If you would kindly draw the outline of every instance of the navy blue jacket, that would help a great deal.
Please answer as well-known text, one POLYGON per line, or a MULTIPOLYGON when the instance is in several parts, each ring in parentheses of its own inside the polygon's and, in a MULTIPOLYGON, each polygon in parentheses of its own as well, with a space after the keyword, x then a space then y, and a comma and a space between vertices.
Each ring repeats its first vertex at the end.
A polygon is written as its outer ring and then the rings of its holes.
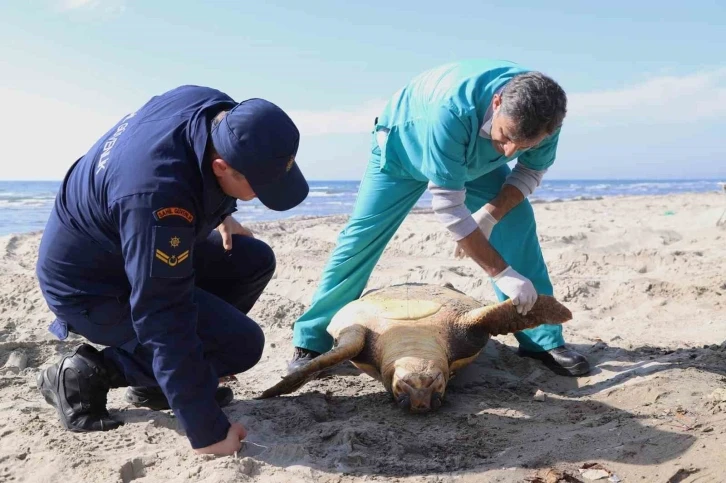
POLYGON ((39 255, 38 278, 49 305, 58 314, 99 296, 129 297, 133 327, 139 342, 152 352, 154 375, 195 448, 207 446, 225 438, 230 424, 214 399, 218 378, 203 356, 201 342, 196 333, 197 309, 194 299, 193 255, 195 241, 203 239, 229 214, 235 211, 236 200, 222 192, 209 166, 204 161, 211 120, 221 111, 235 106, 235 101, 224 93, 207 87, 183 86, 153 98, 137 111, 126 116, 100 139, 68 172, 56 199, 54 214, 62 227, 44 235, 44 246, 71 246, 61 263, 44 263, 43 248, 39 255))

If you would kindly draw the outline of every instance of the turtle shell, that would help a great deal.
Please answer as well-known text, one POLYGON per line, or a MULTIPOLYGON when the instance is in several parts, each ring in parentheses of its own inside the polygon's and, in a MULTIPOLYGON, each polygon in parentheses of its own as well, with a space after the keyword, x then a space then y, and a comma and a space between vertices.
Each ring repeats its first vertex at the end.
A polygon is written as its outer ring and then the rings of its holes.
POLYGON ((490 335, 485 331, 462 330, 455 323, 465 314, 484 305, 473 298, 448 286, 420 284, 405 284, 383 288, 368 292, 359 299, 348 304, 334 316, 326 331, 337 340, 342 330, 353 325, 360 325, 368 329, 365 347, 351 362, 371 376, 380 379, 380 364, 387 349, 396 350, 395 346, 423 340, 439 345, 449 361, 450 370, 456 370, 472 362, 479 354, 490 335))

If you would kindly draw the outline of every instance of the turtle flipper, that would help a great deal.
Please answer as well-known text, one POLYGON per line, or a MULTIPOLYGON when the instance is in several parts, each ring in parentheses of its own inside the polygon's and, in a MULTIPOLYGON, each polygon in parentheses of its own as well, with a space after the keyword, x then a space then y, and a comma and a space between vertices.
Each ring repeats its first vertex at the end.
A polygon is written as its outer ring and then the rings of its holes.
POLYGON ((335 348, 315 358, 297 370, 283 377, 280 382, 264 391, 257 399, 264 399, 294 392, 311 379, 314 374, 354 357, 361 352, 365 344, 366 328, 357 324, 342 329, 339 336, 335 348))
POLYGON ((512 333, 526 329, 530 329, 545 324, 559 324, 572 320, 572 314, 570 310, 551 296, 545 295, 539 295, 537 300, 532 309, 524 316, 520 315, 510 300, 500 303, 475 309, 465 314, 457 321, 457 325, 464 326, 467 331, 486 333, 493 336, 512 333))

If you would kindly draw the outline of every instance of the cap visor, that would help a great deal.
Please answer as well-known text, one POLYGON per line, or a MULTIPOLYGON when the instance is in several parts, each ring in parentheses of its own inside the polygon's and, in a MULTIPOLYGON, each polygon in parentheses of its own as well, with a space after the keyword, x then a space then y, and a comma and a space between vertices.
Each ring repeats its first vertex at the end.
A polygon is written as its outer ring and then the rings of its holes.
POLYGON ((252 186, 258 199, 268 208, 277 211, 286 211, 292 209, 304 201, 309 192, 309 186, 302 173, 295 162, 290 170, 285 176, 269 184, 252 186))

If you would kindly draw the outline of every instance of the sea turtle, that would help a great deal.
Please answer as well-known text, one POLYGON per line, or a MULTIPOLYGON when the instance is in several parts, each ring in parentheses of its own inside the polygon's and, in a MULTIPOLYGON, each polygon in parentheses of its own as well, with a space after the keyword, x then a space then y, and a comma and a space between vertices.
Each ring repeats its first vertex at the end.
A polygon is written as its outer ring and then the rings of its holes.
POLYGON ((415 412, 425 412, 440 407, 450 377, 458 370, 475 360, 491 336, 506 334, 541 325, 564 323, 572 318, 570 310, 550 296, 540 295, 532 310, 525 316, 519 315, 511 301, 488 305, 483 304, 450 286, 408 283, 375 290, 346 305, 333 318, 327 329, 335 341, 334 348, 284 377, 279 383, 263 392, 258 398, 268 398, 293 392, 322 370, 348 360, 365 373, 381 382, 400 407, 415 412))

